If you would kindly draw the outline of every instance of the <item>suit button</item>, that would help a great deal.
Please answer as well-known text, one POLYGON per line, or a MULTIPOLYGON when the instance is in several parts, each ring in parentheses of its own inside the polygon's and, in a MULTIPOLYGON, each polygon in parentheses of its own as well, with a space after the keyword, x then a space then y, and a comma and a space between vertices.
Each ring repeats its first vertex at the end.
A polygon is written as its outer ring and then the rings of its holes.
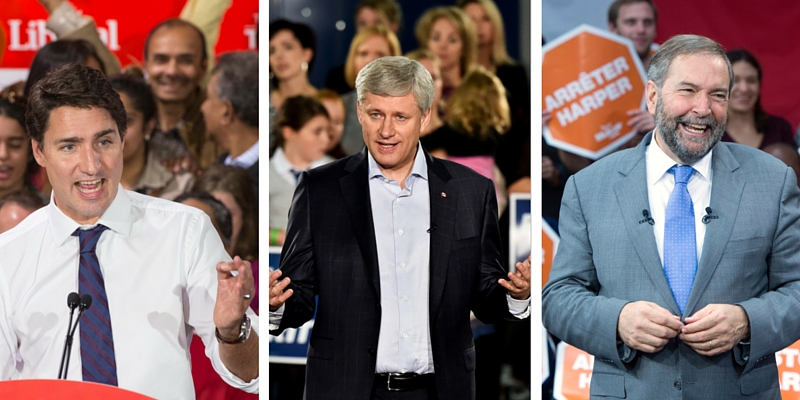
POLYGON ((675 381, 674 384, 675 389, 677 390, 681 390, 681 382, 679 381, 675 381))
POLYGON ((371 355, 375 355, 376 351, 374 349, 370 348, 369 350, 368 348, 368 353, 371 355))

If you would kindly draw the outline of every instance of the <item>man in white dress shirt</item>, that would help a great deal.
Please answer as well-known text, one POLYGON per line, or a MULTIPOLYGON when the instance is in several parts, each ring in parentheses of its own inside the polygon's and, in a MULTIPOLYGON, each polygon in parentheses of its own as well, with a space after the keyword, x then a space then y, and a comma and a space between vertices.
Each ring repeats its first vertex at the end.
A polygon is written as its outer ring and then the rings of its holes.
POLYGON ((216 372, 230 385, 252 393, 258 392, 258 317, 248 308, 253 294, 253 278, 249 263, 236 258, 231 261, 207 216, 197 209, 123 190, 120 184, 126 115, 121 100, 101 73, 88 67, 71 65, 52 72, 33 89, 25 118, 36 161, 46 169, 53 188, 50 204, 31 215, 15 228, 0 236, 0 345, 0 380, 15 379, 56 378, 70 312, 64 300, 70 292, 93 293, 93 305, 86 310, 75 334, 73 355, 65 378, 106 383, 157 398, 194 398, 189 348, 193 331, 201 336, 216 372), (94 238, 94 246, 84 244, 86 232, 99 232, 94 238), (110 381, 90 379, 92 375, 110 376, 110 381), (101 348, 109 344, 110 352, 101 348))

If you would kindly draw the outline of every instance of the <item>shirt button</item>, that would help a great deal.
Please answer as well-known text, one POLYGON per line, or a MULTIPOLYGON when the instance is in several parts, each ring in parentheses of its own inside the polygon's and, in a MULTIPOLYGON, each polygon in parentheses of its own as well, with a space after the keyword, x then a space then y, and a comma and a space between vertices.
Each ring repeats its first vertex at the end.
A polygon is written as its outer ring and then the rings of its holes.
POLYGON ((397 198, 396 201, 397 203, 401 202, 401 198, 397 198))
POLYGON ((398 233, 398 234, 402 236, 404 232, 403 230, 399 230, 398 233))
POLYGON ((408 337, 408 334, 407 333, 403 333, 402 336, 404 339, 408 337))
POLYGON ((407 302, 408 301, 407 297, 403 297, 402 300, 403 302, 407 302))
POLYGON ((402 263, 399 265, 400 269, 405 269, 406 265, 403 263, 402 263))
POLYGON ((384 183, 388 183, 391 181, 388 179, 384 179, 384 183))
POLYGON ((674 384, 675 389, 677 390, 681 390, 681 382, 679 381, 675 381, 674 384))

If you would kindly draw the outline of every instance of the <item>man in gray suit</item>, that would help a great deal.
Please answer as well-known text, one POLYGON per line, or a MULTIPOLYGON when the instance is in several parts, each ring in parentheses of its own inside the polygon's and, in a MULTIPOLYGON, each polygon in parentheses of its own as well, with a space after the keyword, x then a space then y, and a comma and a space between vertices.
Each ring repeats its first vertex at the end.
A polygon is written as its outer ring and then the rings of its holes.
POLYGON ((648 110, 656 116, 656 128, 635 148, 610 155, 570 178, 563 197, 560 219, 561 244, 547 285, 543 291, 543 322, 548 330, 561 339, 596 356, 590 390, 592 398, 733 399, 737 398, 780 399, 775 353, 800 338, 800 231, 796 224, 800 215, 800 196, 793 171, 769 155, 746 146, 719 142, 724 129, 733 74, 721 45, 701 36, 681 35, 664 42, 651 61, 646 92, 648 110))

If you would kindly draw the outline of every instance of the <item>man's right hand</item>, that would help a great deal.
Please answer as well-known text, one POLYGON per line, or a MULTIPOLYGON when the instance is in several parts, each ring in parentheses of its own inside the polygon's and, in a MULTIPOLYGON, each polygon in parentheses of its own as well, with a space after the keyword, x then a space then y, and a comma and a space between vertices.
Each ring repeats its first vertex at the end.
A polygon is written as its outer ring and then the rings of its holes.
POLYGON ((670 340, 679 334, 684 326, 679 317, 672 314, 667 310, 654 303, 643 301, 627 303, 622 309, 619 316, 617 328, 618 334, 625 344, 634 349, 648 353, 654 353, 660 351, 670 340))
POLYGON ((290 282, 290 278, 285 278, 278 282, 278 279, 283 272, 279 269, 270 273, 269 280, 269 310, 272 312, 278 310, 293 293, 292 289, 285 290, 290 282))

